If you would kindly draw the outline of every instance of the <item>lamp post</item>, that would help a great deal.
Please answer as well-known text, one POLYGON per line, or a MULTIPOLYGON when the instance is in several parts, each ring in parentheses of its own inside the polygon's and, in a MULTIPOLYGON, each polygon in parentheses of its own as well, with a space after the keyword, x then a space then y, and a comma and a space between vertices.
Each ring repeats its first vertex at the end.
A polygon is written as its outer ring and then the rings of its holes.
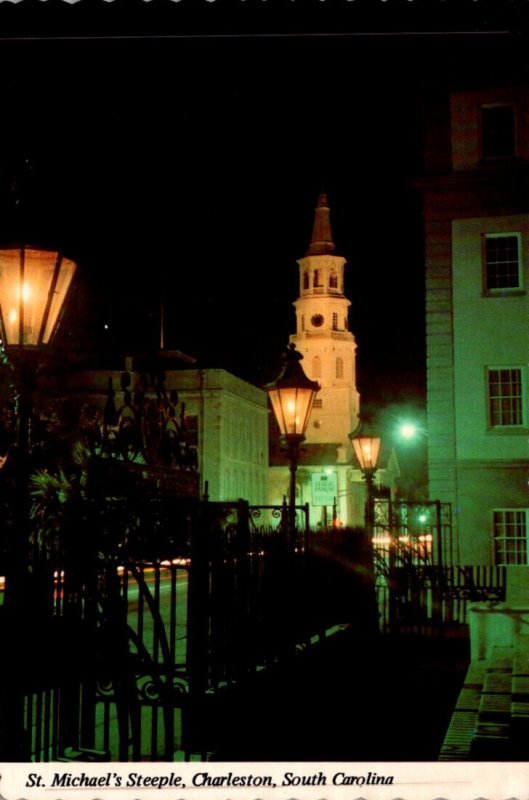
POLYGON ((26 569, 28 534, 28 467, 32 398, 36 375, 57 330, 65 303, 76 269, 74 262, 62 256, 60 252, 26 245, 0 248, 0 316, 1 344, 12 370, 16 401, 16 454, 14 474, 15 490, 15 525, 8 548, 5 597, 6 610, 24 603, 24 578, 26 569))
POLYGON ((374 477, 376 473, 381 441, 380 437, 373 434, 366 421, 361 421, 357 429, 349 435, 352 444, 362 472, 366 485, 365 523, 368 534, 372 539, 374 532, 374 477))
POLYGON ((283 367, 277 379, 265 386, 280 430, 283 446, 288 455, 290 474, 289 503, 289 526, 291 535, 295 530, 296 524, 295 502, 296 498, 296 472, 299 459, 300 447, 305 438, 305 433, 315 397, 320 388, 318 383, 309 379, 306 375, 300 363, 303 357, 292 342, 285 353, 283 367))
MULTIPOLYGON (((367 422, 362 421, 357 430, 349 436, 365 480, 367 493, 365 512, 365 524, 368 535, 373 543, 375 523, 374 506, 374 477, 376 473, 381 441, 380 437, 374 435, 367 422)), ((397 555, 396 548, 397 543, 392 532, 392 521, 389 520, 390 538, 388 549, 387 571, 388 579, 388 609, 389 627, 391 631, 397 630, 397 602, 395 582, 395 563, 397 555)))

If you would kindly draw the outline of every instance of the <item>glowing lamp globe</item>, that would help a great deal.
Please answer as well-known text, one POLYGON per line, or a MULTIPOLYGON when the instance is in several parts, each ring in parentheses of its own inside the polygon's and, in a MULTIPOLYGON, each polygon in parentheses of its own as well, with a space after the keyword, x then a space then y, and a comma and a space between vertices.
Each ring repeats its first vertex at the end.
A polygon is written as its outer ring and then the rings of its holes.
POLYGON ((366 423, 361 423, 358 433, 349 435, 358 461, 362 470, 376 470, 377 466, 381 442, 380 437, 372 434, 367 428, 366 423))
POLYGON ((269 397, 281 433, 287 440, 296 438, 303 440, 305 433, 315 397, 320 388, 318 383, 309 379, 306 375, 300 363, 303 357, 292 343, 286 353, 284 367, 276 380, 265 387, 269 397))
POLYGON ((400 429, 400 434, 403 439, 407 440, 411 440, 417 436, 417 426, 412 423, 406 422, 401 425, 399 431, 400 429))
POLYGON ((46 250, 28 246, 0 248, 0 319, 3 343, 7 349, 20 348, 35 348, 45 346, 50 344, 58 326, 68 292, 76 270, 76 263, 62 256, 57 250, 46 250))

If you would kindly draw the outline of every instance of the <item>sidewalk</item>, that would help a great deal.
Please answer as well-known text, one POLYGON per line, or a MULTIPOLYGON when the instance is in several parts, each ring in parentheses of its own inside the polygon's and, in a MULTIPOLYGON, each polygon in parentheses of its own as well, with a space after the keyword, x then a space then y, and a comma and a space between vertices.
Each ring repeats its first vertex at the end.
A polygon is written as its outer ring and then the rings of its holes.
POLYGON ((389 639, 381 637, 360 641, 353 631, 346 631, 311 649, 287 664, 258 675, 245 690, 226 704, 222 718, 222 730, 217 732, 220 742, 214 756, 215 761, 434 761, 438 759, 442 744, 468 665, 469 645, 465 638, 427 638, 389 639))

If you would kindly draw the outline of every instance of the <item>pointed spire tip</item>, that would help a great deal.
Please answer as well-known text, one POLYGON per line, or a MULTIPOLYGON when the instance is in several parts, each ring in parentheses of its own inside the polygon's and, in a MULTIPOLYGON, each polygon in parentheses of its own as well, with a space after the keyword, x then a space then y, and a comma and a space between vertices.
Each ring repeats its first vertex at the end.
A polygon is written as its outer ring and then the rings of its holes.
POLYGON ((335 252, 335 247, 332 236, 330 221, 330 209, 328 203, 327 192, 322 188, 319 193, 317 206, 315 210, 314 222, 310 246, 306 255, 314 255, 331 254, 335 252))

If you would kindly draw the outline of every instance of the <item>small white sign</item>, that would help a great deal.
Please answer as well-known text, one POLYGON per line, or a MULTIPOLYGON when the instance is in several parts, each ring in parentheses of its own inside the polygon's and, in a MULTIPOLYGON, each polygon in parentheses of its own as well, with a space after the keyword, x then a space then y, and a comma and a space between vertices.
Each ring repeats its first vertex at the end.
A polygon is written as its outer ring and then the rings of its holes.
POLYGON ((312 506, 331 506, 335 503, 337 495, 337 474, 334 472, 329 473, 312 473, 311 477, 312 485, 312 506))

